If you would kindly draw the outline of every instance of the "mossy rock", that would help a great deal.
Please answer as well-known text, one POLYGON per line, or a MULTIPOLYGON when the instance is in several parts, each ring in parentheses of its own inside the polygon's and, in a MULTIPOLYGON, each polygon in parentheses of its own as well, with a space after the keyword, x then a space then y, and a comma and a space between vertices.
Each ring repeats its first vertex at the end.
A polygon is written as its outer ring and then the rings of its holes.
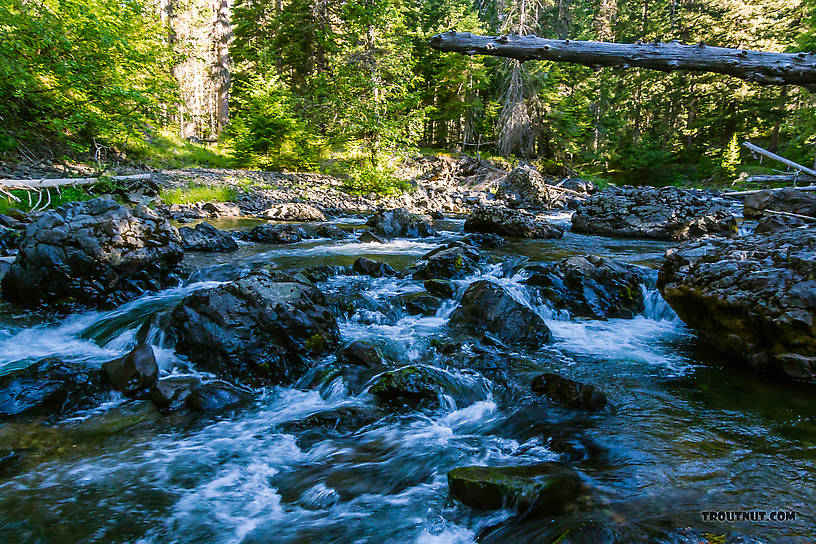
POLYGON ((532 465, 500 467, 469 466, 456 468, 448 472, 448 481, 451 494, 466 505, 481 510, 493 510, 505 508, 515 508, 522 512, 534 515, 548 515, 563 512, 580 496, 582 487, 580 478, 576 471, 561 463, 541 463, 532 465))

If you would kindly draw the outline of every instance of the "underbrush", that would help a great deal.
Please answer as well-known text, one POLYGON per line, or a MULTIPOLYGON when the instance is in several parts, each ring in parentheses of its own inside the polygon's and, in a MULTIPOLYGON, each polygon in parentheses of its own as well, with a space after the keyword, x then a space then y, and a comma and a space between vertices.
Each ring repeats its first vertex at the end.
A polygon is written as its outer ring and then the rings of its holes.
POLYGON ((195 184, 191 183, 186 187, 160 190, 159 196, 162 202, 169 205, 176 204, 190 204, 208 201, 226 202, 235 200, 238 194, 237 190, 228 186, 195 184))

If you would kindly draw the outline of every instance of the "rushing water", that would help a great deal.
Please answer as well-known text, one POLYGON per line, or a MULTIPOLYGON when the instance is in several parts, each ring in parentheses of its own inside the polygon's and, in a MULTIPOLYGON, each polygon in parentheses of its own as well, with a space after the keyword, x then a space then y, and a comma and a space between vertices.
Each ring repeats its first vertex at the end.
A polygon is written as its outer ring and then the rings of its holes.
MULTIPOLYGON (((477 277, 505 284, 515 298, 539 312, 553 331, 553 344, 543 346, 501 382, 470 369, 440 368, 455 386, 436 409, 392 412, 356 431, 301 429, 287 424, 340 407, 374 405, 366 391, 353 395, 341 381, 270 388, 261 391, 253 407, 204 419, 181 414, 165 416, 113 394, 106 404, 50 426, 37 421, 0 424, 0 447, 31 452, 13 469, 0 471, 0 542, 264 543, 383 542, 393 543, 552 542, 567 532, 571 542, 726 542, 797 542, 815 542, 816 408, 811 387, 775 382, 722 359, 694 337, 652 287, 644 286, 647 310, 633 319, 575 320, 540 303, 524 288, 522 262, 549 261, 580 253, 595 253, 650 267, 658 263, 668 245, 658 242, 619 240, 568 233, 562 241, 520 241, 491 253, 495 262, 458 284, 459 294, 477 277), (485 513, 464 507, 448 497, 446 471, 461 465, 519 465, 559 459, 554 440, 568 443, 581 457, 574 463, 591 493, 572 511, 552 519, 521 519, 508 511, 485 513), (609 413, 589 414, 555 407, 529 393, 529 380, 538 373, 551 369, 603 388, 615 408, 609 413), (703 522, 699 511, 791 508, 800 514, 794 523, 703 522)), ((461 222, 445 221, 436 239, 397 240, 382 244, 320 240, 289 246, 243 245, 236 254, 188 256, 191 279, 185 286, 140 298, 111 312, 86 312, 55 323, 35 324, 36 319, 4 306, 0 336, 0 373, 51 355, 96 366, 126 352, 135 343, 136 331, 148 316, 168 310, 187 293, 219 283, 262 263, 284 269, 322 264, 349 264, 362 254, 403 268, 443 241, 461 237, 461 222)), ((406 316, 387 302, 395 295, 422 290, 420 281, 340 275, 320 285, 330 297, 345 297, 356 309, 339 323, 345 342, 362 339, 375 343, 397 364, 441 365, 436 346, 449 340, 446 322, 455 305, 447 304, 433 317, 406 316)), ((155 330, 150 335, 163 373, 197 373, 155 330)))

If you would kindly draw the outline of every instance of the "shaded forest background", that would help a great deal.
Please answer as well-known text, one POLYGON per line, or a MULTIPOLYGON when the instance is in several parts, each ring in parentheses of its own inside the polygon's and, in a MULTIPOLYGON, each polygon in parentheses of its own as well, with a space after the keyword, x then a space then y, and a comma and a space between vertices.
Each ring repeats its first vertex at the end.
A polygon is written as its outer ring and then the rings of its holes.
POLYGON ((0 0, 0 154, 15 158, 88 157, 99 161, 124 159, 178 166, 195 164, 293 170, 342 169, 364 179, 387 178, 394 157, 430 149, 496 155, 532 161, 552 175, 579 175, 623 182, 657 184, 734 179, 746 157, 737 144, 747 138, 801 163, 813 164, 816 141, 816 96, 798 87, 764 87, 721 75, 602 69, 545 62, 531 63, 439 53, 426 44, 433 34, 452 29, 482 33, 534 34, 544 37, 627 42, 676 41, 781 52, 816 49, 816 0, 365 0, 357 2, 317 0, 0 0))

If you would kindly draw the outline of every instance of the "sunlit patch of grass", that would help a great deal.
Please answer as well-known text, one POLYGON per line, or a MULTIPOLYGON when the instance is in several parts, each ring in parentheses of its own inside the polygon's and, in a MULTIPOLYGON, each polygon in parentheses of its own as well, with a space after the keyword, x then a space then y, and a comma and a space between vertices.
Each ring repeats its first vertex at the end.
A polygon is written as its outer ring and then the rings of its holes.
POLYGON ((234 166, 234 159, 225 146, 219 143, 212 144, 192 142, 177 136, 174 132, 165 129, 154 135, 150 139, 133 147, 136 157, 149 166, 157 168, 176 169, 190 167, 230 168, 234 166))
POLYGON ((237 191, 231 187, 212 185, 191 184, 186 187, 160 190, 159 196, 164 204, 191 204, 199 202, 210 202, 214 201, 221 202, 234 201, 238 195, 237 191))

